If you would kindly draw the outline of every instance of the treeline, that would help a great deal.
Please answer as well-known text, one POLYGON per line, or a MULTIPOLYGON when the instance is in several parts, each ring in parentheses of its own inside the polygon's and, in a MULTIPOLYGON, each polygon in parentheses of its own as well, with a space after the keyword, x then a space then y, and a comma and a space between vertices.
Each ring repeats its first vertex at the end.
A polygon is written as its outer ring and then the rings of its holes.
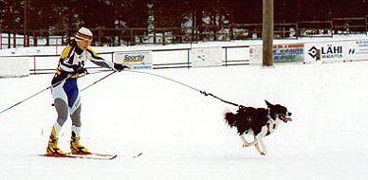
MULTIPOLYGON (((216 25, 258 23, 262 23, 262 0, 173 0, 169 1, 165 0, 63 0, 59 1, 55 0, 0 0, 0 29, 23 29, 26 21, 26 26, 28 30, 46 29, 50 30, 59 29, 74 29, 83 25, 93 28, 101 27, 106 28, 130 28, 135 27, 146 28, 150 26, 157 28, 170 27, 198 27, 204 25, 216 25)), ((368 13, 368 0, 287 0, 275 0, 275 23, 294 23, 298 21, 329 20, 332 18, 349 17, 365 17, 368 13)))

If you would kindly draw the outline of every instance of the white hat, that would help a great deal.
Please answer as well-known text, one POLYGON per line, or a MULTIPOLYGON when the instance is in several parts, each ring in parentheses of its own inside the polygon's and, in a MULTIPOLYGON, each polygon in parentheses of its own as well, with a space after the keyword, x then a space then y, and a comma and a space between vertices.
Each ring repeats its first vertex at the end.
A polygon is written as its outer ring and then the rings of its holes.
POLYGON ((87 28, 83 27, 79 29, 75 37, 76 41, 92 41, 93 36, 92 32, 87 28))

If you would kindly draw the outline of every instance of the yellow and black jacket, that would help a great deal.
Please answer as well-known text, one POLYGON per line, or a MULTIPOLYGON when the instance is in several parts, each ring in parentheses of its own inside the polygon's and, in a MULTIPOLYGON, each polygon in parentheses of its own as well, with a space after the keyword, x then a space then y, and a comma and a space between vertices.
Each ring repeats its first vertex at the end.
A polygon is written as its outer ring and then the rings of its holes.
POLYGON ((74 40, 73 40, 63 49, 58 65, 57 69, 56 67, 56 72, 52 81, 52 85, 56 85, 61 81, 66 78, 71 79, 76 79, 80 76, 79 75, 78 71, 83 68, 84 68, 85 62, 85 61, 89 60, 93 62, 95 64, 99 66, 109 68, 113 68, 113 63, 105 60, 97 55, 97 54, 93 49, 89 47, 87 50, 83 50, 79 48, 74 40))

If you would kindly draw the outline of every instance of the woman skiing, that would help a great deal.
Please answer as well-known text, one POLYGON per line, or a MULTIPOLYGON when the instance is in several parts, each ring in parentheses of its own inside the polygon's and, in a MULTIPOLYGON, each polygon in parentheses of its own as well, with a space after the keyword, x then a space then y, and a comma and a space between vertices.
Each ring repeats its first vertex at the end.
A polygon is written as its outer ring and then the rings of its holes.
POLYGON ((68 115, 71 117, 72 123, 72 128, 70 144, 70 149, 72 154, 90 154, 88 149, 80 144, 81 128, 81 104, 80 95, 77 83, 77 79, 81 74, 86 73, 86 69, 84 67, 85 61, 89 60, 99 66, 109 68, 120 71, 128 67, 121 64, 109 62, 100 57, 89 47, 92 41, 93 35, 91 31, 87 28, 83 27, 80 28, 75 36, 75 40, 72 40, 63 50, 54 76, 52 80, 52 86, 51 90, 57 115, 57 119, 53 126, 52 125, 51 133, 46 151, 46 155, 62 156, 66 154, 58 147, 58 137, 63 125, 67 119, 68 115))

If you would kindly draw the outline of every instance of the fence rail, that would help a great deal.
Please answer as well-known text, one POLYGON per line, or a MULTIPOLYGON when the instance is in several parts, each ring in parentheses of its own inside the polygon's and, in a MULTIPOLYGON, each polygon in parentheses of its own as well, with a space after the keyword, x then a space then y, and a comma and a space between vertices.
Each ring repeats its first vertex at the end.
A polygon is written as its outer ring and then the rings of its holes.
MULTIPOLYGON (((177 48, 159 49, 150 49, 150 50, 154 56, 152 64, 152 69, 180 68, 190 68, 194 67, 193 65, 192 48, 182 47, 177 48), (179 55, 175 59, 171 59, 172 55, 173 54, 179 55)), ((57 65, 59 59, 59 55, 53 54, 37 54, 33 55, 12 55, 0 56, 0 58, 3 58, 15 60, 18 58, 28 58, 29 64, 29 74, 33 75, 46 74, 53 74, 57 65)), ((221 66, 228 66, 249 65, 250 61, 248 56, 243 54, 249 51, 250 46, 246 45, 237 45, 233 46, 220 46, 223 55, 221 59, 221 66), (239 55, 238 51, 242 51, 241 55, 239 55), (233 58, 237 55, 236 59, 233 58)), ((109 52, 102 52, 98 54, 104 58, 113 62, 117 61, 114 54, 121 51, 111 51, 109 52)), ((102 70, 105 68, 100 68, 92 63, 87 63, 86 68, 97 70, 102 70)))

